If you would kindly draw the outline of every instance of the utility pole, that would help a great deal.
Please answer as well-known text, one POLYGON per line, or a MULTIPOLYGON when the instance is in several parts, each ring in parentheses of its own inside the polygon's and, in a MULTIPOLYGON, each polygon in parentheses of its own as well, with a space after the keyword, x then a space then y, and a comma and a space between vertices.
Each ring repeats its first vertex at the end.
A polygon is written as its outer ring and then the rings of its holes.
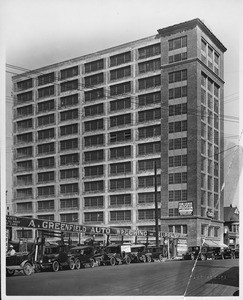
POLYGON ((156 247, 159 247, 159 243, 158 230, 158 210, 157 193, 157 168, 156 161, 154 161, 154 176, 155 192, 155 225, 156 241, 156 247))

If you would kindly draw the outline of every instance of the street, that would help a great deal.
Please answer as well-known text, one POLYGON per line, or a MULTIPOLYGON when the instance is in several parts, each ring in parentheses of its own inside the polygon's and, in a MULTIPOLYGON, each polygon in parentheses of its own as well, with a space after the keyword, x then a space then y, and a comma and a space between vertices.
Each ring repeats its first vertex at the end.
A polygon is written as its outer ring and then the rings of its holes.
POLYGON ((216 260, 198 261, 193 273, 191 272, 194 264, 194 261, 172 261, 148 263, 142 263, 126 265, 106 266, 82 269, 78 270, 65 270, 57 272, 48 271, 25 276, 21 273, 6 278, 6 294, 10 296, 17 295, 26 295, 41 296, 45 295, 54 296, 58 295, 69 296, 100 296, 109 295, 126 296, 130 295, 159 296, 231 296, 239 291, 239 259, 229 259, 227 260, 216 260))

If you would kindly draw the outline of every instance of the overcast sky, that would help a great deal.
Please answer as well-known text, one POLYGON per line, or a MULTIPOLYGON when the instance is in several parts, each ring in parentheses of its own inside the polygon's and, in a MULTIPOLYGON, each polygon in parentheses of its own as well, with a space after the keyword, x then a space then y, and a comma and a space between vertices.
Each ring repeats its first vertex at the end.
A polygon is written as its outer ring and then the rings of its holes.
MULTIPOLYGON (((158 29, 196 18, 200 18, 224 45, 227 49, 225 56, 225 115, 227 116, 225 124, 225 138, 237 143, 239 130, 238 125, 233 118, 237 118, 239 111, 239 31, 242 11, 241 0, 105 0, 2 0, 1 16, 3 20, 5 36, 6 56, 6 63, 28 69, 34 69, 83 55, 156 34, 158 29)), ((7 86, 6 93, 8 97, 11 92, 11 78, 9 73, 6 74, 7 86)), ((6 70, 16 72, 16 70, 10 68, 6 70)))

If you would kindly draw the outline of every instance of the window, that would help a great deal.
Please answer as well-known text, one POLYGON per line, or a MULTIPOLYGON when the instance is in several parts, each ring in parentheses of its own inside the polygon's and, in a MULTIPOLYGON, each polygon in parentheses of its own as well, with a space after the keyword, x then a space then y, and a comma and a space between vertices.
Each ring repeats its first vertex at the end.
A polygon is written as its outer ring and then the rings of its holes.
POLYGON ((33 141, 33 137, 31 132, 29 133, 21 134, 17 135, 17 143, 26 143, 31 142, 33 141))
POLYGON ((54 157, 47 157, 49 158, 38 159, 38 168, 51 168, 55 166, 55 161, 54 157))
POLYGON ((28 92, 22 93, 17 95, 17 103, 21 103, 25 102, 32 101, 33 98, 32 91, 30 91, 28 92))
POLYGON ((131 51, 115 55, 110 57, 110 67, 115 66, 126 63, 131 61, 131 52, 129 52, 131 51))
POLYGON ((38 86, 39 86, 52 83, 54 82, 54 72, 46 74, 45 74, 38 76, 38 86))
POLYGON ((54 171, 50 171, 52 172, 46 172, 38 173, 37 176, 38 177, 37 182, 40 183, 51 182, 55 180, 55 175, 54 171))
POLYGON ((60 199, 60 208, 63 209, 78 209, 78 198, 69 198, 65 199, 60 199))
POLYGON ((97 166, 85 167, 84 169, 85 173, 85 177, 101 176, 104 174, 103 165, 99 165, 97 166))
POLYGON ((74 169, 60 170, 60 177, 61 181, 63 179, 75 179, 79 178, 79 169, 77 168, 74 169))
POLYGON ((43 126, 53 124, 55 123, 55 115, 53 114, 49 115, 42 116, 37 118, 38 124, 38 126, 43 126))
POLYGON ((187 59, 187 52, 181 52, 183 53, 179 53, 172 55, 169 56, 169 63, 172 63, 185 60, 187 59))
POLYGON ((85 213, 84 214, 84 221, 85 223, 94 222, 103 222, 103 212, 93 212, 87 213, 89 212, 85 213))
POLYGON ((38 89, 38 98, 42 98, 52 96, 54 95, 54 85, 50 86, 44 88, 38 89))
POLYGON ((126 114, 122 115, 114 116, 110 117, 110 127, 115 127, 125 125, 131 124, 131 114, 126 114))
POLYGON ((66 111, 60 113, 60 120, 61 122, 64 121, 76 119, 80 118, 79 117, 78 109, 74 109, 66 111))
POLYGON ((169 89, 169 99, 171 99, 169 100, 183 97, 187 97, 187 86, 180 86, 182 87, 178 87, 169 89))
POLYGON ((29 175, 21 175, 16 177, 17 181, 17 185, 31 185, 33 183, 32 178, 32 174, 27 174, 29 175))
POLYGON ((54 100, 49 100, 47 101, 41 102, 37 104, 37 109, 38 113, 40 113, 48 111, 48 112, 54 110, 55 106, 54 108, 55 105, 54 100))
POLYGON ((32 157, 33 153, 33 149, 30 145, 30 147, 19 148, 15 149, 17 150, 17 158, 26 157, 32 157))
POLYGON ((85 132, 91 131, 100 130, 104 129, 104 120, 102 119, 98 119, 96 120, 88 121, 84 122, 85 130, 85 132))
POLYGON ((111 222, 120 221, 131 221, 131 211, 122 211, 118 210, 120 211, 110 211, 110 220, 111 222))
POLYGON ((139 156, 143 155, 147 155, 151 154, 160 153, 161 151, 161 142, 151 142, 153 143, 148 143, 138 144, 138 154, 139 156))
POLYGON ((160 59, 156 59, 154 60, 148 61, 141 63, 138 64, 139 72, 139 74, 148 72, 152 72, 158 70, 160 70, 161 62, 161 60, 160 59))
POLYGON ((181 172, 183 173, 169 173, 169 184, 176 184, 187 183, 187 173, 185 172, 181 172))
POLYGON ((53 210, 54 208, 54 200, 49 200, 47 201, 39 201, 37 202, 38 206, 38 211, 47 210, 53 210))
MULTIPOLYGON (((51 215, 40 215, 36 216, 39 218, 37 219, 45 220, 54 221, 54 215, 53 214, 51 215)), ((53 231, 52 233, 51 231, 49 236, 50 238, 53 234, 53 231)))
POLYGON ((100 74, 96 74, 94 75, 88 76, 84 78, 85 82, 85 87, 88 88, 86 87, 91 87, 96 85, 101 84, 104 82, 104 74, 102 73, 98 73, 100 74))
POLYGON ((61 92, 64 92, 72 90, 77 90, 79 88, 78 79, 75 80, 69 81, 68 81, 61 83, 61 92))
POLYGON ((18 230, 16 231, 17 233, 17 237, 18 239, 23 238, 32 238, 32 230, 18 230))
POLYGON ((130 173, 131 171, 131 162, 125 162, 123 163, 118 163, 110 164, 110 174, 112 175, 123 174, 130 173))
POLYGON ((178 216, 179 215, 178 208, 171 208, 173 209, 169 209, 169 216, 178 216))
POLYGON ((158 159, 154 159, 140 160, 138 162, 138 171, 141 172, 141 171, 154 170, 154 165, 156 161, 156 165, 159 169, 160 168, 161 162, 160 158, 156 158, 158 159))
POLYGON ((169 139, 169 150, 171 150, 182 149, 187 148, 187 137, 182 137, 184 138, 169 139))
POLYGON ((206 104, 206 92, 202 87, 201 90, 201 104, 202 102, 205 106, 206 104))
POLYGON ((32 115, 33 113, 32 105, 27 105, 29 106, 25 106, 23 107, 17 108, 17 115, 18 117, 23 116, 32 115))
POLYGON ((161 125, 153 125, 155 126, 151 126, 139 128, 138 127, 139 139, 143 139, 159 136, 161 135, 161 125))
POLYGON ((103 202, 103 196, 97 196, 93 197, 84 197, 84 207, 86 208, 103 207, 104 203, 103 204, 104 200, 103 202))
POLYGON ((32 128, 33 124, 32 126, 33 122, 32 124, 32 119, 26 119, 28 120, 18 121, 17 124, 17 130, 23 130, 27 129, 32 128))
POLYGON ((138 102, 139 107, 144 106, 150 105, 152 104, 156 104, 161 102, 161 93, 159 92, 153 92, 155 93, 143 94, 138 96, 138 98, 139 104, 138 102))
POLYGON ((98 181, 96 181, 86 182, 84 184, 84 188, 85 192, 100 192, 104 191, 104 181, 102 180, 98 181))
MULTIPOLYGON (((155 181, 154 176, 144 176, 142 177, 138 177, 138 187, 141 188, 154 187, 155 181)), ((161 182, 160 175, 157 175, 157 185, 160 186, 161 184, 161 182)))
POLYGON ((60 220, 61 222, 70 223, 75 223, 79 221, 78 214, 79 213, 70 213, 68 214, 60 214, 60 220))
POLYGON ((78 124, 69 124, 71 125, 61 126, 60 129, 60 135, 63 136, 75 134, 78 134, 78 124))
POLYGON ((54 128, 49 128, 51 129, 42 130, 37 132, 38 136, 37 140, 38 138, 38 140, 51 139, 55 137, 55 133, 54 128))
POLYGON ((21 189, 17 189, 16 192, 16 198, 19 199, 23 199, 28 198, 28 199, 33 197, 33 195, 32 188, 23 188, 21 189))
POLYGON ((110 96, 118 95, 123 94, 125 94, 131 92, 131 83, 130 81, 128 82, 122 83, 110 86, 110 96))
POLYGON ((38 197, 47 196, 51 196, 55 195, 55 190, 54 186, 45 186, 41 187, 38 187, 37 190, 37 195, 38 197))
POLYGON ((157 109, 153 109, 144 111, 139 111, 138 114, 138 121, 139 123, 144 122, 145 122, 161 119, 161 108, 155 108, 157 109))
POLYGON ((187 164, 187 155, 178 155, 176 156, 169 156, 169 167, 171 167, 186 166, 187 164))
POLYGON ((172 190, 170 191, 169 192, 169 201, 187 201, 187 190, 172 190))
POLYGON ((169 133, 173 133, 178 132, 187 131, 187 120, 182 120, 184 121, 170 122, 169 125, 169 133))
POLYGON ((116 100, 110 102, 110 111, 117 111, 127 109, 131 107, 131 98, 129 98, 131 97, 127 98, 116 100))
POLYGON ((155 75, 157 76, 146 77, 148 78, 143 78, 138 80, 139 90, 151 88, 158 86, 162 85, 161 84, 161 76, 159 75, 155 75))
POLYGON ((17 162, 17 166, 16 171, 19 172, 25 171, 29 171, 33 170, 32 160, 27 160, 29 161, 23 161, 17 162))
POLYGON ((93 89, 89 91, 87 91, 83 94, 85 94, 85 102, 98 100, 103 98, 104 96, 104 92, 103 88, 99 88, 101 89, 93 89))
POLYGON ((118 195, 111 195, 110 198, 110 206, 130 206, 131 204, 131 194, 120 194, 118 195))
POLYGON ((158 44, 156 44, 148 46, 141 48, 138 49, 138 53, 139 59, 141 59, 153 56, 158 55, 161 53, 161 46, 159 42, 158 44))
POLYGON ((126 77, 131 76, 131 66, 128 66, 126 67, 113 70, 110 71, 110 78, 111 82, 113 80, 121 79, 126 77))
POLYGON ((76 138, 77 139, 73 139, 65 140, 60 142, 60 149, 61 151, 70 150, 77 149, 79 148, 78 143, 78 139, 76 138))
POLYGON ((73 66, 75 67, 71 67, 66 69, 61 70, 61 80, 67 79, 68 78, 73 77, 78 75, 78 66, 73 66))
POLYGON ((79 153, 75 153, 73 154, 61 155, 60 158, 60 165, 71 165, 78 164, 79 162, 79 153))
POLYGON ((169 116, 173 116, 178 115, 187 114, 187 103, 181 103, 183 104, 171 105, 169 107, 169 116))
POLYGON ((170 225, 168 226, 169 232, 184 234, 187 234, 187 225, 170 225))
POLYGON ((86 106, 84 109, 86 118, 88 116, 93 116, 101 114, 105 113, 104 112, 103 103, 99 104, 90 106, 86 106))
MULTIPOLYGON (((148 204, 155 203, 155 193, 153 192, 149 192, 147 193, 138 193, 138 204, 148 204)), ((157 192, 157 199, 160 199, 161 195, 160 197, 160 192, 157 192)))
POLYGON ((169 51, 185 47, 187 46, 187 36, 182 36, 184 37, 180 37, 175 39, 169 40, 169 51))
POLYGON ((113 190, 129 189, 131 188, 131 178, 121 178, 119 179, 111 179, 110 182, 110 190, 115 191, 113 190))
POLYGON ((104 67, 104 60, 102 59, 101 59, 87 63, 85 63, 85 73, 88 73, 98 71, 103 69, 104 67))
POLYGON ((73 183, 71 184, 61 184, 60 187, 60 193, 63 194, 78 194, 79 192, 79 187, 78 183, 73 183))
POLYGON ((124 147, 110 148, 110 157, 111 159, 115 159, 131 157, 131 150, 132 150, 131 146, 126 146, 124 147))
POLYGON ((17 83, 17 87, 18 91, 25 90, 33 87, 33 85, 32 78, 18 82, 17 83))
POLYGON ((100 150, 84 152, 84 162, 92 162, 103 161, 104 159, 104 150, 102 150, 104 149, 100 150))
POLYGON ((85 143, 85 147, 90 147, 100 145, 104 145, 104 135, 102 134, 98 135, 90 136, 84 138, 85 143))
POLYGON ((63 97, 60 98, 60 107, 63 108, 70 106, 73 106, 78 104, 78 94, 72 94, 74 95, 70 95, 63 97))
POLYGON ((186 70, 182 70, 169 73, 169 83, 173 83, 182 81, 187 80, 187 70, 185 69, 186 70))
POLYGON ((114 143, 119 142, 131 140, 132 136, 131 138, 131 130, 129 130, 131 129, 117 132, 111 132, 110 135, 110 143, 114 143))
MULTIPOLYGON (((154 220, 155 218, 155 209, 141 209, 143 210, 138 210, 138 220, 154 220)), ((158 211, 158 217, 160 214, 160 208, 158 211)))

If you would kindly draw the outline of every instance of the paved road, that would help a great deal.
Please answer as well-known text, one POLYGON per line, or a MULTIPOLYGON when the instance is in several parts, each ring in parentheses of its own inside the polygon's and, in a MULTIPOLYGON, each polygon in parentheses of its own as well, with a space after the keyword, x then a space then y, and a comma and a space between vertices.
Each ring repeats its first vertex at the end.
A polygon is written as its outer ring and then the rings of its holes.
POLYGON ((52 272, 44 272, 32 274, 31 276, 15 275, 6 279, 6 295, 33 295, 40 296, 44 295, 83 296, 93 296, 112 295, 123 296, 128 295, 173 296, 180 296, 184 295, 186 290, 186 296, 231 296, 239 290, 239 259, 234 260, 199 261, 192 274, 193 261, 172 261, 136 264, 88 268, 77 270, 64 270, 56 273, 52 272))

